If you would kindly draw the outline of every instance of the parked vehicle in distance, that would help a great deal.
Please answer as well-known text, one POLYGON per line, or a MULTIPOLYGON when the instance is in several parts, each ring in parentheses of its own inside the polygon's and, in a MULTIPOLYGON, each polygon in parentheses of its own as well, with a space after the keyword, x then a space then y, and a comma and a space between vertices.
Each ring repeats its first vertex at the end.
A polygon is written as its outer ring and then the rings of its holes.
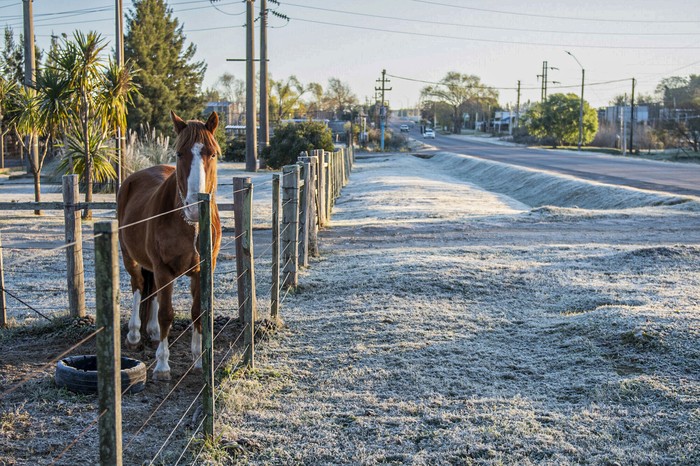
POLYGON ((423 135, 424 138, 430 138, 435 139, 435 133, 433 129, 431 128, 427 128, 429 129, 426 129, 423 135))
POLYGON ((409 132, 409 126, 406 124, 401 124, 400 127, 400 132, 409 132))

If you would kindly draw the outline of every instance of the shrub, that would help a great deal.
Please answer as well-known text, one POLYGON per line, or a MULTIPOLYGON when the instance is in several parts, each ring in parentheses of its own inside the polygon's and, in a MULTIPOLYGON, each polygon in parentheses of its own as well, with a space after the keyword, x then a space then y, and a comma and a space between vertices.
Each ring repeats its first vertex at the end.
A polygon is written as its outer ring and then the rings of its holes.
POLYGON ((325 124, 318 122, 304 122, 302 123, 293 123, 282 125, 276 128, 270 142, 269 154, 264 154, 267 165, 272 168, 279 168, 285 165, 296 163, 299 154, 304 151, 309 152, 315 149, 322 149, 331 152, 334 148, 331 131, 325 124))
POLYGON ((234 138, 227 141, 223 148, 223 160, 230 162, 244 162, 246 157, 246 142, 244 138, 240 138, 236 139, 234 138))

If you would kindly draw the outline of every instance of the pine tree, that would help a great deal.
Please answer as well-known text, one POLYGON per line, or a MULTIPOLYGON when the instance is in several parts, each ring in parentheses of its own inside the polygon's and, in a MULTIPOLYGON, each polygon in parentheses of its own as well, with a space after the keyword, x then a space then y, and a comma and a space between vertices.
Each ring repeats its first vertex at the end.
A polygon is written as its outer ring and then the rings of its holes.
POLYGON ((133 10, 129 12, 127 19, 127 34, 125 38, 125 56, 132 59, 141 71, 134 80, 140 91, 129 108, 128 123, 131 128, 147 124, 161 132, 172 134, 169 112, 172 110, 186 118, 196 118, 203 109, 203 99, 199 93, 206 66, 203 61, 196 62, 192 61, 196 51, 195 45, 191 43, 187 46, 182 26, 172 14, 172 10, 166 6, 165 0, 133 0, 133 10))

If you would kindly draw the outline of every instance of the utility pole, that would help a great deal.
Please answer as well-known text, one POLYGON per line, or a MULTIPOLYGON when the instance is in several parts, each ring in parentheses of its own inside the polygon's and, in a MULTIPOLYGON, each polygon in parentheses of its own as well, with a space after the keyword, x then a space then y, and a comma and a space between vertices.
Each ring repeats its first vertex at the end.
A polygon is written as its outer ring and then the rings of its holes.
POLYGON ((246 172, 257 172, 257 142, 256 105, 254 53, 254 0, 246 0, 246 106, 246 172))
POLYGON ((542 78, 541 91, 541 101, 545 103, 546 97, 546 93, 547 71, 547 61, 543 61, 543 63, 542 74, 537 76, 542 78))
MULTIPOLYGON (((543 61, 543 65, 542 74, 537 75, 538 78, 542 77, 541 94, 541 100, 544 104, 547 98, 547 86, 549 82, 548 79, 548 70, 558 70, 558 68, 548 66, 548 61, 543 61)), ((559 84, 559 81, 550 81, 554 84, 559 84)))
POLYGON ((33 21, 33 0, 23 0, 24 34, 24 58, 25 70, 24 83, 25 87, 32 88, 36 88, 35 61, 34 28, 33 21))
MULTIPOLYGON (((116 34, 115 51, 115 59, 117 64, 120 68, 124 66, 124 48, 123 25, 123 0, 116 0, 115 5, 115 30, 116 34)), ((123 178, 123 155, 125 152, 125 139, 122 134, 122 128, 118 126, 116 134, 117 166, 117 173, 115 195, 118 195, 121 182, 123 178)))
POLYGON ((581 90, 580 100, 579 117, 579 125, 578 146, 578 150, 580 153, 582 146, 582 142, 583 138, 582 134, 583 126, 583 118, 584 96, 585 70, 583 66, 576 57, 575 55, 568 51, 564 51, 574 59, 581 68, 582 73, 581 90))
POLYGON ((629 141, 629 149, 630 153, 634 154, 633 142, 633 138, 635 118, 635 89, 636 79, 632 78, 631 102, 631 110, 629 130, 630 130, 629 141))
POLYGON ((516 115, 515 126, 519 128, 520 107, 521 86, 521 82, 519 79, 517 82, 517 92, 516 111, 516 115))
POLYGON ((382 69, 382 78, 375 81, 382 83, 380 88, 375 87, 375 91, 381 91, 380 121, 381 129, 381 150, 384 151, 385 133, 385 128, 387 116, 386 112, 385 101, 385 92, 393 89, 391 88, 386 88, 386 83, 391 81, 385 78, 386 73, 386 69, 382 69))
MULTIPOLYGON (((35 51, 33 16, 33 0, 23 0, 24 36, 24 53, 25 69, 24 84, 26 88, 36 88, 35 51)), ((27 137, 28 163, 31 157, 31 165, 34 167, 39 167, 38 133, 34 132, 33 137, 27 137)), ((35 173, 35 200, 40 201, 40 194, 38 173, 35 173)), ((37 215, 42 214, 38 209, 33 212, 37 215)), ((36 169, 32 168, 32 172, 36 169)))
POLYGON ((260 27, 260 106, 260 144, 261 150, 269 145, 269 117, 268 88, 269 84, 268 79, 267 50, 267 21, 268 17, 267 0, 261 0, 260 27))

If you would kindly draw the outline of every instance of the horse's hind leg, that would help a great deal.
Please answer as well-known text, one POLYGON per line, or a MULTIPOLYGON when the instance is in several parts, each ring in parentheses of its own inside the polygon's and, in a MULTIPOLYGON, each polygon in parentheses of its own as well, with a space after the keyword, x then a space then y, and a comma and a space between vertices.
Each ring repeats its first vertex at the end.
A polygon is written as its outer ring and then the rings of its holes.
POLYGON ((168 339, 169 332, 174 318, 174 312, 172 306, 172 300, 173 286, 172 281, 175 277, 166 267, 156 267, 155 274, 155 283, 158 290, 157 296, 159 305, 158 310, 158 319, 160 327, 160 341, 156 353, 156 364, 153 375, 153 380, 164 381, 170 380, 169 352, 168 339))
POLYGON ((158 299, 155 290, 154 273, 144 269, 142 272, 144 277, 144 295, 142 299, 147 299, 150 301, 144 303, 146 312, 143 315, 147 322, 146 330, 151 342, 160 342, 160 326, 158 318, 159 308, 158 299), (149 298, 152 293, 154 295, 149 298))
POLYGON ((122 256, 125 267, 131 278, 131 285, 133 296, 133 300, 132 311, 128 326, 129 329, 126 340, 126 344, 128 348, 133 350, 138 347, 141 339, 140 329, 141 325, 140 313, 139 313, 142 296, 142 292, 144 288, 144 279, 140 265, 135 261, 122 249, 122 256))

